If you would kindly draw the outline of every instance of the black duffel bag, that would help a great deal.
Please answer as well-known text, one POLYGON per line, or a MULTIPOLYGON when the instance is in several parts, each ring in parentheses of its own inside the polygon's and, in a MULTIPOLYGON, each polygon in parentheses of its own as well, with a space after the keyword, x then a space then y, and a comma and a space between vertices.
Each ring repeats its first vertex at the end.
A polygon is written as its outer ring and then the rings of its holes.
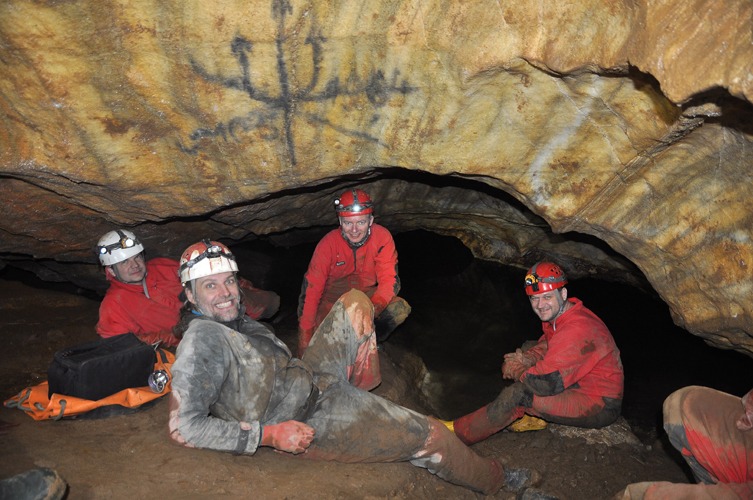
POLYGON ((76 345, 56 352, 48 371, 49 398, 53 393, 91 400, 99 400, 127 388, 147 386, 156 361, 156 348, 139 340, 135 335, 129 333, 76 345))

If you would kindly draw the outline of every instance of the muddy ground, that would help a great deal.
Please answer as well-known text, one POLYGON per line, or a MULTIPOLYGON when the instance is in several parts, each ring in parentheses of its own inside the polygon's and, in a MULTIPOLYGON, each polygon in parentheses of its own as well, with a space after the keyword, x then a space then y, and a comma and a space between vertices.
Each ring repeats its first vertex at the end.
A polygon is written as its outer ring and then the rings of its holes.
MULTIPOLYGON (((377 498, 456 499, 481 497, 469 490, 449 484, 408 463, 378 464, 344 464, 308 461, 262 448, 255 456, 240 456, 179 447, 169 440, 166 433, 167 403, 163 399, 152 407, 134 414, 95 420, 81 419, 36 422, 18 409, 0 408, 1 434, 0 477, 8 477, 38 466, 56 469, 69 484, 69 498, 203 498, 208 497, 299 498, 377 498)), ((685 469, 660 435, 645 431, 643 441, 616 445, 592 444, 582 437, 566 437, 549 429, 523 433, 502 432, 473 447, 480 455, 500 457, 512 465, 538 469, 544 477, 541 489, 562 499, 608 499, 632 482, 655 480, 689 482, 685 469)), ((0 282, 1 336, 5 348, 0 351, 0 395, 6 399, 24 388, 45 380, 47 367, 56 349, 93 339, 99 301, 91 297, 4 280, 0 282)), ((381 354, 384 382, 375 392, 424 412, 404 368, 406 355, 399 344, 387 343, 381 354)), ((291 345, 295 323, 285 303, 275 326, 280 337, 291 345)), ((493 498, 514 498, 512 494, 502 491, 493 498)))

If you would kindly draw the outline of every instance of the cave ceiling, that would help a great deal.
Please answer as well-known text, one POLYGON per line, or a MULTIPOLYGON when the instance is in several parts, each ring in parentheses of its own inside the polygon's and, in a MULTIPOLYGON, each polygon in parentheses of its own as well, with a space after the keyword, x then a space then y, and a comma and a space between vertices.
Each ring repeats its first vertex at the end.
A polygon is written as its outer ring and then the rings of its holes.
POLYGON ((52 280, 66 280, 86 286, 100 279, 92 249, 100 235, 118 225, 136 230, 148 247, 174 257, 188 244, 206 235, 232 243, 264 238, 284 246, 314 240, 335 223, 330 202, 345 186, 364 186, 378 202, 377 220, 396 232, 420 229, 457 237, 479 258, 522 267, 543 256, 559 259, 574 277, 595 276, 651 287, 668 305, 675 323, 715 346, 753 354, 752 199, 753 3, 741 0, 520 2, 388 1, 51 1, 5 0, 0 5, 0 191, 4 215, 0 220, 0 260, 52 280))

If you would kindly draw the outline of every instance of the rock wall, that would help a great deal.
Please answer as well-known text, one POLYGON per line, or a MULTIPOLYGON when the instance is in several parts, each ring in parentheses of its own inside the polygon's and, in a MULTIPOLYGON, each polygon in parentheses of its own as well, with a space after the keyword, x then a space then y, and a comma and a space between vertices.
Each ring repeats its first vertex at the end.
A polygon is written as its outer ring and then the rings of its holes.
POLYGON ((753 4, 742 0, 581 2, 325 1, 6 1, 0 5, 0 189, 5 215, 0 221, 0 256, 4 263, 35 268, 52 279, 82 280, 95 267, 91 250, 99 235, 115 226, 132 227, 163 253, 176 256, 186 244, 207 233, 235 241, 267 235, 282 243, 312 236, 334 222, 329 207, 333 195, 349 184, 367 185, 379 202, 380 221, 397 231, 421 228, 459 237, 478 257, 524 266, 540 254, 562 259, 574 275, 603 274, 647 281, 669 305, 676 323, 716 346, 753 353, 751 143, 753 136, 753 4), (607 245, 582 243, 579 232, 594 236, 607 245))

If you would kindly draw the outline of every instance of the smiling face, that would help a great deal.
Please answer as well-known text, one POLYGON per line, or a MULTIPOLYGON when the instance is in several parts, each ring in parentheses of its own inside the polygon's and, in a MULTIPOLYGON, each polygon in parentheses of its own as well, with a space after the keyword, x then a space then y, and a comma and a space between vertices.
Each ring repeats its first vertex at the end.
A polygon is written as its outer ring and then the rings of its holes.
POLYGON ((373 222, 373 216, 369 214, 365 215, 358 215, 339 218, 342 233, 348 242, 355 244, 362 242, 367 237, 370 226, 373 222))
POLYGON ((219 322, 226 322, 238 319, 241 315, 240 290, 234 272, 225 272, 196 279, 191 285, 185 288, 187 299, 205 316, 219 322))
POLYGON ((528 296, 534 313, 540 318, 542 322, 550 322, 556 319, 558 315, 569 307, 567 300, 567 289, 563 287, 557 289, 534 295, 528 296))
POLYGON ((122 261, 107 267, 108 271, 117 279, 125 283, 138 283, 142 281, 146 274, 146 268, 144 255, 143 252, 122 261))

